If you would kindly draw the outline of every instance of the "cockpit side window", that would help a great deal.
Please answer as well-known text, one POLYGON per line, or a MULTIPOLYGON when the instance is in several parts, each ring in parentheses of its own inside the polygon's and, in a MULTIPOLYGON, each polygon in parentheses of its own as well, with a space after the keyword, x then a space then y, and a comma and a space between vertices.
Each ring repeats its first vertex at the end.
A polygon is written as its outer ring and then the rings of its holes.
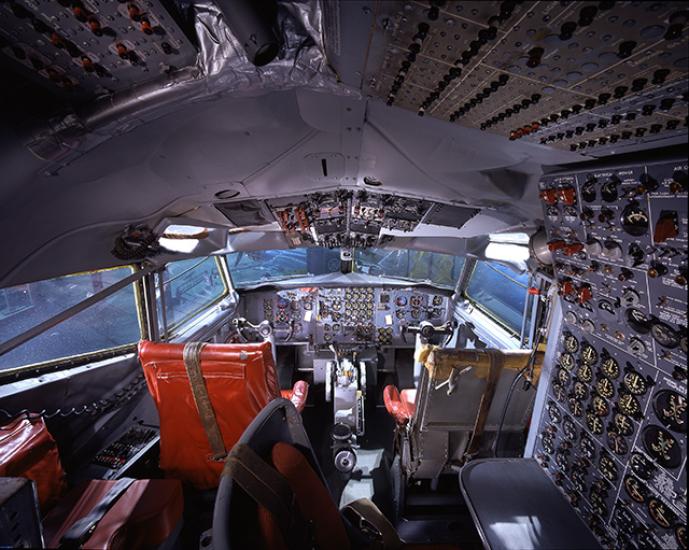
MULTIPOLYGON (((3 374, 20 369, 63 363, 71 365, 101 352, 131 349, 142 335, 134 284, 128 284, 116 292, 64 320, 4 354, 0 355, 0 370, 3 374)), ((65 276, 38 282, 0 289, 0 343, 7 342, 114 284, 132 275, 132 268, 123 267, 65 276)))
POLYGON ((477 261, 468 281, 465 291, 465 295, 473 305, 485 313, 513 334, 520 335, 525 309, 529 279, 529 272, 518 273, 503 265, 496 262, 484 261, 477 261))
POLYGON ((163 271, 156 274, 156 285, 158 321, 161 330, 168 338, 179 328, 228 295, 229 290, 218 259, 214 257, 196 258, 167 263, 163 271))

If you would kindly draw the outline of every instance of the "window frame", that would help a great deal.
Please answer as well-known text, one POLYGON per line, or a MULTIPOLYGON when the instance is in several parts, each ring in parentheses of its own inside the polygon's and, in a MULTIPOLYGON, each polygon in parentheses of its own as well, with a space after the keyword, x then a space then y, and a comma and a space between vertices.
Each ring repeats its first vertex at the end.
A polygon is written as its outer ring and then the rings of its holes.
POLYGON ((212 255, 210 256, 191 258, 186 258, 199 260, 195 265, 178 274, 167 282, 163 280, 162 274, 167 266, 174 262, 168 262, 157 271, 154 276, 158 278, 154 284, 155 288, 159 290, 160 294, 155 301, 156 309, 160 311, 160 315, 155 316, 161 341, 168 341, 186 329, 191 323, 191 321, 198 319, 202 314, 217 306, 231 294, 233 287, 226 266, 219 255, 212 255), (209 258, 214 260, 224 288, 223 292, 215 299, 192 311, 174 324, 168 324, 167 315, 164 297, 161 301, 160 296, 164 296, 164 290, 165 284, 175 280, 184 274, 196 268, 209 258))
MULTIPOLYGON (((526 284, 524 289, 525 297, 525 306, 522 312, 521 325, 520 329, 515 330, 502 319, 479 301, 472 297, 468 292, 468 288, 479 262, 478 258, 474 257, 469 265, 469 257, 465 265, 465 271, 462 275, 460 294, 463 298, 470 302, 472 306, 477 309, 498 325, 511 336, 520 340, 520 345, 523 341, 524 337, 524 324, 527 317, 527 312, 530 304, 528 291, 529 287, 529 283, 526 284)), ((496 270, 501 275, 509 279, 508 276, 496 270)), ((492 260, 482 260, 487 263, 492 260)), ((514 281, 517 285, 518 283, 521 287, 521 283, 514 281)), ((530 273, 529 282, 532 278, 530 273)))
MULTIPOLYGON (((37 376, 46 372, 55 372, 125 355, 136 351, 138 342, 131 343, 53 359, 6 369, 0 371, 0 385, 31 376, 37 376)), ((139 339, 146 339, 150 333, 146 321, 146 317, 142 307, 143 301, 140 284, 142 275, 139 279, 130 283, 133 291, 137 322, 139 327, 139 339)), ((137 264, 131 264, 68 274, 68 276, 76 276, 108 271, 116 269, 129 268, 132 276, 142 271, 142 267, 137 264)), ((87 310, 94 305, 109 297, 106 296, 76 313, 72 316, 87 310)), ((36 337, 43 333, 42 332, 27 340, 23 345, 30 343, 36 337)), ((86 300, 83 300, 69 307, 77 306, 86 300)), ((68 317, 60 322, 63 322, 72 317, 68 317)), ((119 290, 125 290, 126 286, 119 290)))

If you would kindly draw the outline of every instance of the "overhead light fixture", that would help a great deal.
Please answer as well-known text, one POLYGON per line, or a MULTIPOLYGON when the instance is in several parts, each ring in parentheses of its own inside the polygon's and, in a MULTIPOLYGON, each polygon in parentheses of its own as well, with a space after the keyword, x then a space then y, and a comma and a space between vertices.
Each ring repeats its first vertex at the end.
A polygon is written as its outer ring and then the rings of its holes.
POLYGON ((168 225, 158 240, 159 245, 168 251, 172 252, 189 254, 195 250, 201 240, 205 239, 209 236, 209 232, 208 228, 195 226, 183 225, 168 225))

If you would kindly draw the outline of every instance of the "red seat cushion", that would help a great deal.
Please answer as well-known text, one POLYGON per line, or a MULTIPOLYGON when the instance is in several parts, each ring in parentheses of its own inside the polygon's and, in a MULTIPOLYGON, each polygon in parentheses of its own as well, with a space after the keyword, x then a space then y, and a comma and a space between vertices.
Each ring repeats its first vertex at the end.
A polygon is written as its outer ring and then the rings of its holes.
POLYGON ((57 446, 48 430, 42 417, 34 417, 30 420, 24 416, 14 420, 0 429, 0 476, 7 477, 24 477, 35 481, 41 510, 45 512, 52 506, 61 495, 65 487, 64 472, 61 464, 57 446))
MULTIPOLYGON (((350 545, 343 521, 330 493, 318 474, 312 467, 304 455, 292 445, 279 441, 272 449, 271 458, 275 469, 285 477, 295 496, 301 517, 310 524, 316 547, 337 550, 348 550, 350 545)), ((258 506, 258 518, 265 548, 283 549, 287 547, 277 524, 270 513, 265 508, 258 506)))
POLYGON ((414 415, 416 408, 415 402, 416 400, 416 389, 405 389, 400 393, 395 385, 389 385, 384 388, 383 394, 384 402, 387 411, 395 420, 398 424, 403 425, 407 423, 414 415))
MULTIPOLYGON (((224 463, 212 459, 212 452, 195 404, 183 360, 183 344, 168 344, 143 341, 139 345, 139 354, 149 390, 158 408, 161 432, 160 449, 160 466, 169 476, 189 482, 199 489, 210 489, 218 486, 224 463)), ((269 342, 257 344, 207 344, 201 354, 201 368, 207 389, 226 448, 229 452, 249 424, 262 408, 280 395, 269 342)))
MULTIPOLYGON (((100 549, 109 549, 150 548, 161 544, 172 534, 182 519, 183 509, 183 492, 179 480, 136 480, 102 518, 94 532, 84 544, 83 548, 100 549)), ((80 519, 86 516, 116 482, 103 480, 95 480, 82 483, 57 504, 45 518, 43 524, 47 547, 54 548, 59 546, 60 538, 80 519)))
POLYGON ((281 390, 282 397, 291 401, 298 411, 301 412, 305 407, 308 394, 309 386, 307 382, 301 380, 296 382, 291 390, 281 390))

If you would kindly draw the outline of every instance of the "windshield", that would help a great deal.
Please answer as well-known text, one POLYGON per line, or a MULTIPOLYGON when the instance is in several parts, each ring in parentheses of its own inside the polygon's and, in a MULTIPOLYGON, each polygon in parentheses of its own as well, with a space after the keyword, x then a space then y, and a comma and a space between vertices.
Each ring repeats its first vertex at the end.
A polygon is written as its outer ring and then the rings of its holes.
MULTIPOLYGON (((329 249, 314 247, 285 250, 271 250, 248 252, 236 252, 227 255, 228 264, 234 286, 241 288, 266 282, 283 280, 304 276, 314 276, 339 272, 340 268, 340 249, 329 249)), ((455 286, 464 263, 464 258, 445 254, 413 250, 374 249, 356 250, 354 254, 354 271, 366 274, 428 283, 437 286, 451 288, 455 286)))

